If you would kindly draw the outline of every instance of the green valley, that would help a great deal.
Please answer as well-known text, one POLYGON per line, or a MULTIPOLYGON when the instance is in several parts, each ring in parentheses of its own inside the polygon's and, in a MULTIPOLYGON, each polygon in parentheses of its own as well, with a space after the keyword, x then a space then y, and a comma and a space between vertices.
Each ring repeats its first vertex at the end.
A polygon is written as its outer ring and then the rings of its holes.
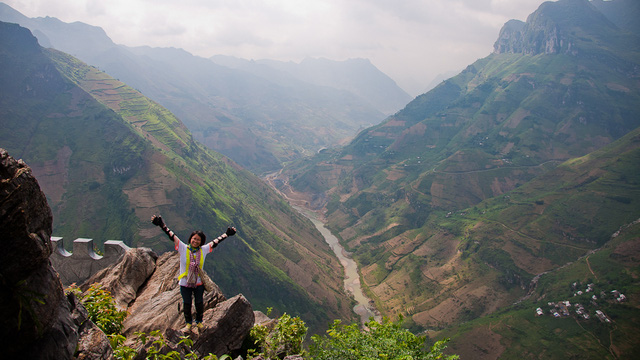
MULTIPOLYGON (((505 25, 491 55, 477 61, 456 76, 444 82, 377 126, 364 130, 349 145, 288 165, 273 182, 287 196, 322 213, 331 229, 360 265, 362 282, 382 313, 391 316, 404 315, 413 330, 438 331, 468 322, 470 331, 496 313, 511 318, 511 305, 528 294, 531 282, 541 274, 552 272, 609 243, 612 233, 640 218, 638 131, 640 124, 640 89, 637 70, 640 65, 639 35, 622 31, 587 1, 546 2, 524 22, 510 22, 505 25)), ((452 352, 463 354, 462 347, 480 346, 486 337, 460 337, 452 352)), ((631 281, 629 311, 638 308, 636 283, 631 281)), ((524 341, 525 329, 518 339, 506 346, 533 351, 524 341)), ((497 339, 498 356, 503 353, 505 341, 497 339)), ((627 318, 620 317, 620 327, 631 326, 627 318)), ((533 305, 522 312, 536 314, 533 305)), ((443 331, 448 337, 458 330, 443 331)))
MULTIPOLYGON (((212 237, 230 225, 238 227, 238 236, 221 244, 207 270, 226 293, 243 293, 259 311, 273 306, 276 312, 301 316, 315 334, 325 329, 333 319, 354 320, 353 301, 343 287, 341 265, 312 223, 289 205, 314 211, 358 264, 361 287, 383 315, 434 341, 451 338, 447 352, 475 359, 515 358, 590 359, 636 358, 640 351, 637 324, 640 314, 640 35, 637 31, 638 6, 627 0, 562 0, 544 3, 524 21, 512 20, 504 25, 490 55, 479 59, 378 124, 380 111, 329 90, 324 98, 308 88, 303 96, 318 100, 303 104, 285 88, 278 88, 292 102, 280 103, 271 83, 288 86, 306 77, 323 87, 338 80, 318 75, 325 66, 324 61, 295 65, 277 62, 255 62, 220 56, 214 59, 230 68, 210 79, 232 78, 231 69, 250 73, 245 89, 231 87, 234 101, 209 114, 215 123, 196 123, 210 105, 189 94, 189 102, 174 94, 181 88, 168 80, 189 75, 200 81, 205 71, 198 66, 184 67, 164 76, 145 80, 157 99, 173 99, 179 114, 192 116, 191 131, 174 114, 129 85, 61 51, 41 48, 25 28, 0 22, 4 42, 0 46, 0 146, 32 168, 53 209, 55 236, 124 240, 129 245, 150 247, 159 252, 171 250, 170 243, 148 220, 158 212, 180 237, 199 227, 212 237), (336 140, 357 127, 372 123, 342 147, 333 147, 336 140), (211 150, 236 152, 243 165, 211 150), (260 131, 240 135, 258 120, 262 119, 260 131), (331 120, 320 134, 315 127, 318 118, 331 120), (353 110, 358 122, 346 124, 342 121, 353 110), (325 113, 325 109, 336 102, 341 105, 325 113), (265 71, 267 63, 280 72, 265 71), (262 180, 250 172, 268 174, 262 180)), ((131 52, 184 59, 180 51, 139 48, 131 52)))

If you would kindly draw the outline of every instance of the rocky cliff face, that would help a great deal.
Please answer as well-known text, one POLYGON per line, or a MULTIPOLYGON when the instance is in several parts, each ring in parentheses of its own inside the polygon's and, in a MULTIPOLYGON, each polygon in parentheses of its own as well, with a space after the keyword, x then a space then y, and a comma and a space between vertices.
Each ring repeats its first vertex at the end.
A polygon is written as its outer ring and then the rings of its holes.
POLYGON ((49 359, 70 359, 76 350, 88 347, 100 354, 97 358, 107 358, 111 356, 111 350, 107 338, 94 324, 87 320, 87 312, 73 295, 65 296, 59 277, 49 262, 49 256, 52 250, 50 240, 52 228, 52 215, 45 196, 41 190, 29 167, 20 160, 13 159, 4 149, 0 149, 0 234, 2 234, 3 249, 0 254, 0 338, 3 357, 10 358, 49 359))
MULTIPOLYGON (((3 236, 3 250, 0 254, 0 339, 4 358, 51 359, 110 359, 113 354, 108 338, 88 317, 87 311, 72 293, 65 295, 58 273, 52 266, 49 257, 52 253, 51 237, 52 215, 46 199, 30 169, 23 161, 12 158, 4 149, 0 149, 0 232, 3 236)), ((97 283, 111 292, 119 307, 129 313, 123 332, 127 337, 138 331, 149 332, 160 329, 167 341, 166 351, 179 350, 177 344, 184 333, 179 330, 183 324, 180 306, 182 302, 176 279, 179 266, 177 253, 171 252, 159 256, 148 248, 133 248, 127 250, 120 261, 93 275, 81 288, 85 290, 92 284, 97 283)), ((218 288, 205 294, 205 328, 196 335, 190 334, 194 343, 191 349, 202 356, 211 353, 221 356, 239 349, 254 323, 255 316, 250 303, 241 294, 227 300, 218 288)), ((138 352, 143 357, 147 350, 139 347, 138 352)))
MULTIPOLYGON (((85 290, 95 283, 111 292, 119 308, 129 313, 122 332, 129 339, 129 345, 134 346, 133 335, 137 332, 149 333, 156 330, 161 331, 167 340, 169 349, 179 351, 178 343, 182 335, 191 336, 194 342, 192 350, 201 355, 212 353, 218 356, 231 353, 239 349, 254 324, 255 317, 251 305, 242 294, 227 300, 218 287, 211 292, 205 292, 204 304, 205 308, 203 323, 205 327, 196 334, 183 333, 184 321, 182 314, 182 301, 177 282, 179 260, 177 252, 168 252, 158 257, 152 250, 145 248, 133 248, 126 252, 120 262, 104 269, 93 276, 80 287, 85 290)), ((139 348, 138 353, 146 353, 146 348, 139 348)))
POLYGON ((494 44, 494 53, 500 54, 507 53, 534 55, 543 54, 558 54, 563 53, 577 56, 579 49, 580 37, 580 24, 575 19, 587 17, 591 26, 607 29, 615 28, 615 26, 587 0, 561 0, 557 2, 548 2, 541 5, 538 10, 531 14, 527 19, 526 23, 516 20, 511 20, 504 25, 500 32, 498 40, 494 44))

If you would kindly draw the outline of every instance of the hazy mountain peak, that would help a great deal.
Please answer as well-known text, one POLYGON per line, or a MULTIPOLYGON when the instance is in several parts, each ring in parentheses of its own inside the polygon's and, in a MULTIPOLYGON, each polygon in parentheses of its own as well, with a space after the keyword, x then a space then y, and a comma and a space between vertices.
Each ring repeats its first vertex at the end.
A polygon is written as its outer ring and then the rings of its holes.
POLYGON ((28 18, 8 5, 4 3, 0 2, 0 17, 2 17, 7 22, 12 22, 17 23, 21 20, 28 20, 28 18))
POLYGON ((317 86, 336 89, 349 92, 368 102, 373 107, 387 115, 395 112, 411 100, 410 96, 403 90, 389 77, 377 68, 368 58, 352 58, 341 61, 328 59, 322 57, 318 58, 308 57, 298 63, 291 61, 280 61, 267 59, 253 60, 242 59, 231 56, 217 55, 210 58, 215 63, 227 67, 246 71, 267 79, 290 82, 294 80, 317 86))
POLYGON ((620 28, 635 34, 636 35, 640 35, 640 2, 636 0, 591 0, 591 4, 603 13, 606 17, 620 28))
POLYGON ((534 12, 528 16, 526 23, 516 20, 510 20, 502 28, 498 39, 494 44, 494 53, 521 53, 533 55, 540 54, 550 54, 565 53, 574 55, 578 53, 581 41, 592 41, 584 37, 585 33, 591 37, 617 29, 615 25, 610 21, 587 0, 561 0, 556 2, 545 2, 534 12))
POLYGON ((30 30, 38 39, 40 45, 47 48, 51 47, 61 49, 70 54, 76 56, 87 53, 99 54, 116 46, 106 33, 101 27, 95 26, 80 22, 66 23, 54 17, 48 17, 29 18, 4 3, 0 3, 0 21, 16 23, 30 30))
POLYGON ((37 39, 30 33, 28 29, 22 27, 17 24, 4 22, 0 22, 0 28, 5 36, 3 38, 3 42, 7 46, 12 48, 16 52, 24 53, 24 54, 40 52, 40 47, 37 42, 37 39))

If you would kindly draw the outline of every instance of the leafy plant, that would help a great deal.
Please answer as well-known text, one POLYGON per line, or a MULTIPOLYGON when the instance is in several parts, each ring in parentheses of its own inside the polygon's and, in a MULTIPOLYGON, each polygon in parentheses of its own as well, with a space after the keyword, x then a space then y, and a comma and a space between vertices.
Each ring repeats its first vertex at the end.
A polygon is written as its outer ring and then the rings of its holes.
POLYGON ((325 336, 315 335, 311 338, 313 342, 310 346, 309 354, 313 360, 384 359, 407 360, 434 359, 445 359, 449 360, 458 359, 457 355, 446 356, 442 352, 446 347, 447 339, 435 343, 428 351, 424 350, 425 337, 415 335, 401 327, 402 318, 397 322, 392 322, 386 317, 381 323, 371 320, 365 324, 367 329, 362 330, 357 322, 349 325, 343 325, 340 320, 335 320, 325 336))
POLYGON ((119 334, 113 334, 108 336, 110 341, 111 346, 114 352, 114 358, 120 360, 131 360, 137 355, 137 351, 134 349, 123 344, 127 340, 123 335, 119 334))
POLYGON ((46 296, 31 290, 26 287, 27 283, 26 280, 21 280, 16 284, 12 292, 19 305, 18 318, 18 330, 20 330, 22 323, 22 319, 23 309, 25 309, 28 313, 38 329, 42 326, 41 325, 36 315, 35 314, 35 310, 32 305, 34 302, 40 305, 44 305, 46 296))
MULTIPOLYGON (((224 355, 218 358, 215 354, 209 354, 201 358, 191 349, 193 342, 188 336, 181 336, 176 348, 183 347, 183 353, 176 350, 171 350, 164 354, 161 351, 166 347, 167 343, 161 331, 155 330, 147 334, 143 332, 135 332, 136 344, 140 345, 143 347, 151 340, 151 346, 146 350, 146 354, 145 358, 153 360, 187 359, 196 360, 200 359, 205 360, 222 360, 231 359, 230 355, 224 355)), ((114 349, 114 358, 120 360, 130 360, 136 357, 138 354, 136 350, 128 346, 124 345, 126 338, 120 334, 109 335, 112 348, 114 349)))
MULTIPOLYGON (((307 332, 307 328, 304 322, 298 317, 292 317, 285 313, 277 321, 273 327, 268 325, 256 325, 250 330, 250 335, 254 342, 258 347, 260 351, 253 349, 249 351, 250 355, 256 356, 260 355, 269 359, 275 359, 284 354, 284 356, 291 355, 303 354, 304 352, 302 345, 307 332)), ((272 308, 268 308, 267 315, 271 312, 272 308)))
POLYGON ((78 297, 87 310, 91 321, 95 323, 104 333, 108 335, 119 334, 123 327, 123 322, 127 316, 127 312, 122 310, 118 310, 114 300, 110 292, 104 289, 98 284, 94 284, 81 296, 79 289, 73 284, 68 290, 75 292, 78 297))

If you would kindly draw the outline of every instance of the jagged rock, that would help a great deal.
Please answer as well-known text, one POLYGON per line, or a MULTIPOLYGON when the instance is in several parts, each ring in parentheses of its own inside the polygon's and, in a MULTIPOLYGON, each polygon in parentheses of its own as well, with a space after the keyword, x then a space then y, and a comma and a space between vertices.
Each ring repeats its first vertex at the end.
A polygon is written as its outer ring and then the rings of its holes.
POLYGON ((274 321, 274 319, 272 319, 262 312, 260 311, 254 311, 254 316, 255 320, 254 321, 254 325, 264 325, 267 323, 274 321))
POLYGON ((76 347, 74 357, 78 359, 97 359, 95 360, 110 359, 114 356, 109 339, 93 322, 89 320, 89 315, 87 310, 77 298, 74 293, 69 293, 67 296, 71 318, 77 329, 79 337, 76 347))
POLYGON ((494 44, 494 53, 502 54, 503 53, 522 53, 523 51, 522 47, 524 46, 523 41, 523 35, 522 31, 525 26, 525 23, 516 19, 507 21, 500 31, 498 38, 494 44))
POLYGON ((181 307, 182 301, 177 282, 179 267, 179 258, 177 252, 169 252, 157 257, 148 249, 129 249, 120 262, 103 270, 89 279, 81 288, 88 288, 89 284, 97 283, 109 290, 118 302, 129 314, 124 323, 123 333, 128 339, 126 345, 138 350, 142 358, 150 346, 140 347, 133 333, 140 332, 149 334, 157 329, 163 334, 166 344, 162 352, 175 350, 180 351, 178 344, 181 336, 188 335, 194 339, 192 350, 201 355, 212 353, 220 356, 241 348, 243 342, 254 323, 254 314, 250 304, 244 296, 238 295, 228 301, 217 286, 210 292, 205 292, 204 302, 205 308, 203 323, 205 327, 196 334, 186 334, 181 330, 185 325, 181 307), (130 276, 137 279, 130 281, 122 278, 130 276))
POLYGON ((518 53, 531 55, 544 54, 561 54, 576 55, 581 51, 576 47, 580 39, 574 34, 581 25, 573 19, 589 19, 586 23, 602 32, 615 26, 587 0, 561 0, 554 2, 545 2, 533 13, 528 17, 526 23, 516 20, 509 20, 501 30, 498 40, 494 43, 494 53, 500 54, 507 53, 518 53))
POLYGON ((212 353, 218 356, 229 353, 240 348, 245 338, 254 324, 254 316, 252 308, 250 304, 243 295, 238 295, 219 304, 214 309, 205 310, 203 322, 205 326, 199 334, 194 342, 193 349, 197 352, 204 355, 212 353))
POLYGON ((75 351, 74 358, 81 359, 111 359, 113 356, 113 351, 109 339, 101 329, 88 318, 88 313, 86 309, 75 296, 74 294, 69 294, 68 296, 72 311, 71 312, 74 322, 79 326, 78 331, 79 337, 75 351))
MULTIPOLYGON (((182 300, 177 282, 177 278, 179 267, 179 260, 177 252, 169 252, 162 255, 157 259, 155 272, 147 279, 145 284, 138 291, 136 299, 128 308, 129 315, 124 323, 123 334, 128 337, 139 331, 147 333, 156 330, 164 332, 170 329, 181 329, 184 325, 184 319, 182 313, 182 300)), ((204 301, 205 312, 222 301, 226 300, 220 289, 216 287, 213 292, 205 292, 204 301)), ((118 296, 118 290, 114 290, 114 296, 118 296)))
POLYGON ((50 240, 52 229, 52 214, 46 199, 30 169, 22 160, 16 160, 8 155, 5 149, 0 149, 0 201, 0 228, 3 238, 3 250, 0 254, 0 273, 3 277, 3 281, 9 281, 18 282, 27 278, 31 273, 44 266, 48 265, 50 255, 52 251, 50 240), (17 256, 26 261, 16 261, 17 256))
POLYGON ((147 280, 156 269, 156 264, 157 254, 148 248, 135 248, 128 249, 121 260, 115 264, 100 271, 91 277, 84 283, 80 287, 82 291, 86 291, 93 283, 100 283, 103 289, 108 290, 113 296, 117 306, 122 310, 127 309, 132 301, 136 298, 138 290, 147 280))
MULTIPOLYGON (((0 255, 0 339, 4 358, 53 359, 110 359, 113 355, 107 336, 88 319, 87 311, 72 293, 65 295, 58 274, 50 264, 52 220, 51 210, 29 167, 21 161, 14 159, 0 148, 0 232, 3 236, 3 250, 0 255)), ((81 288, 86 290, 92 283, 98 283, 111 292, 118 305, 130 313, 124 325, 125 335, 138 331, 162 330, 167 340, 167 349, 177 349, 183 323, 180 306, 182 302, 177 281, 179 262, 177 252, 166 253, 159 257, 149 248, 127 249, 121 260, 91 277, 81 288)), ((241 294, 227 301, 217 286, 214 291, 205 293, 205 328, 195 335, 193 350, 204 355, 213 353, 219 356, 240 348, 254 322, 254 314, 250 304, 241 294)))
MULTIPOLYGON (((8 346, 2 348, 18 356, 33 359, 67 359, 73 356, 78 338, 78 327, 71 315, 75 305, 75 301, 68 301, 58 280, 54 269, 49 266, 37 271, 27 280, 24 288, 20 289, 22 293, 16 297, 21 297, 22 307, 22 323, 19 327, 5 328, 3 323, 3 330, 13 330, 17 333, 8 335, 8 346), (17 334, 18 339, 11 339, 17 334)), ((11 317, 19 317, 18 312, 11 317)), ((7 340, 3 334, 2 339, 7 340)), ((4 303, 1 308, 5 309, 4 303)))
POLYGON ((56 273, 50 264, 48 258, 51 253, 50 237, 52 229, 52 215, 44 194, 41 190, 29 167, 20 160, 15 160, 4 149, 0 149, 0 234, 2 234, 3 249, 0 253, 0 332, 0 338, 3 343, 3 357, 11 358, 24 357, 36 359, 54 358, 61 359, 70 358, 73 354, 78 335, 72 321, 68 302, 56 273))
POLYGON ((108 337, 92 322, 88 320, 80 330, 80 338, 75 356, 77 359, 94 360, 105 360, 113 358, 113 352, 108 337))
POLYGON ((47 201, 29 167, 20 160, 15 160, 4 149, 0 149, 0 234, 2 234, 2 250, 0 254, 0 284, 2 288, 0 299, 0 338, 5 344, 9 344, 9 354, 17 354, 31 347, 42 334, 52 328, 57 318, 63 294, 61 285, 55 283, 56 275, 49 264, 48 258, 51 253, 49 239, 51 235, 52 217, 47 201))

